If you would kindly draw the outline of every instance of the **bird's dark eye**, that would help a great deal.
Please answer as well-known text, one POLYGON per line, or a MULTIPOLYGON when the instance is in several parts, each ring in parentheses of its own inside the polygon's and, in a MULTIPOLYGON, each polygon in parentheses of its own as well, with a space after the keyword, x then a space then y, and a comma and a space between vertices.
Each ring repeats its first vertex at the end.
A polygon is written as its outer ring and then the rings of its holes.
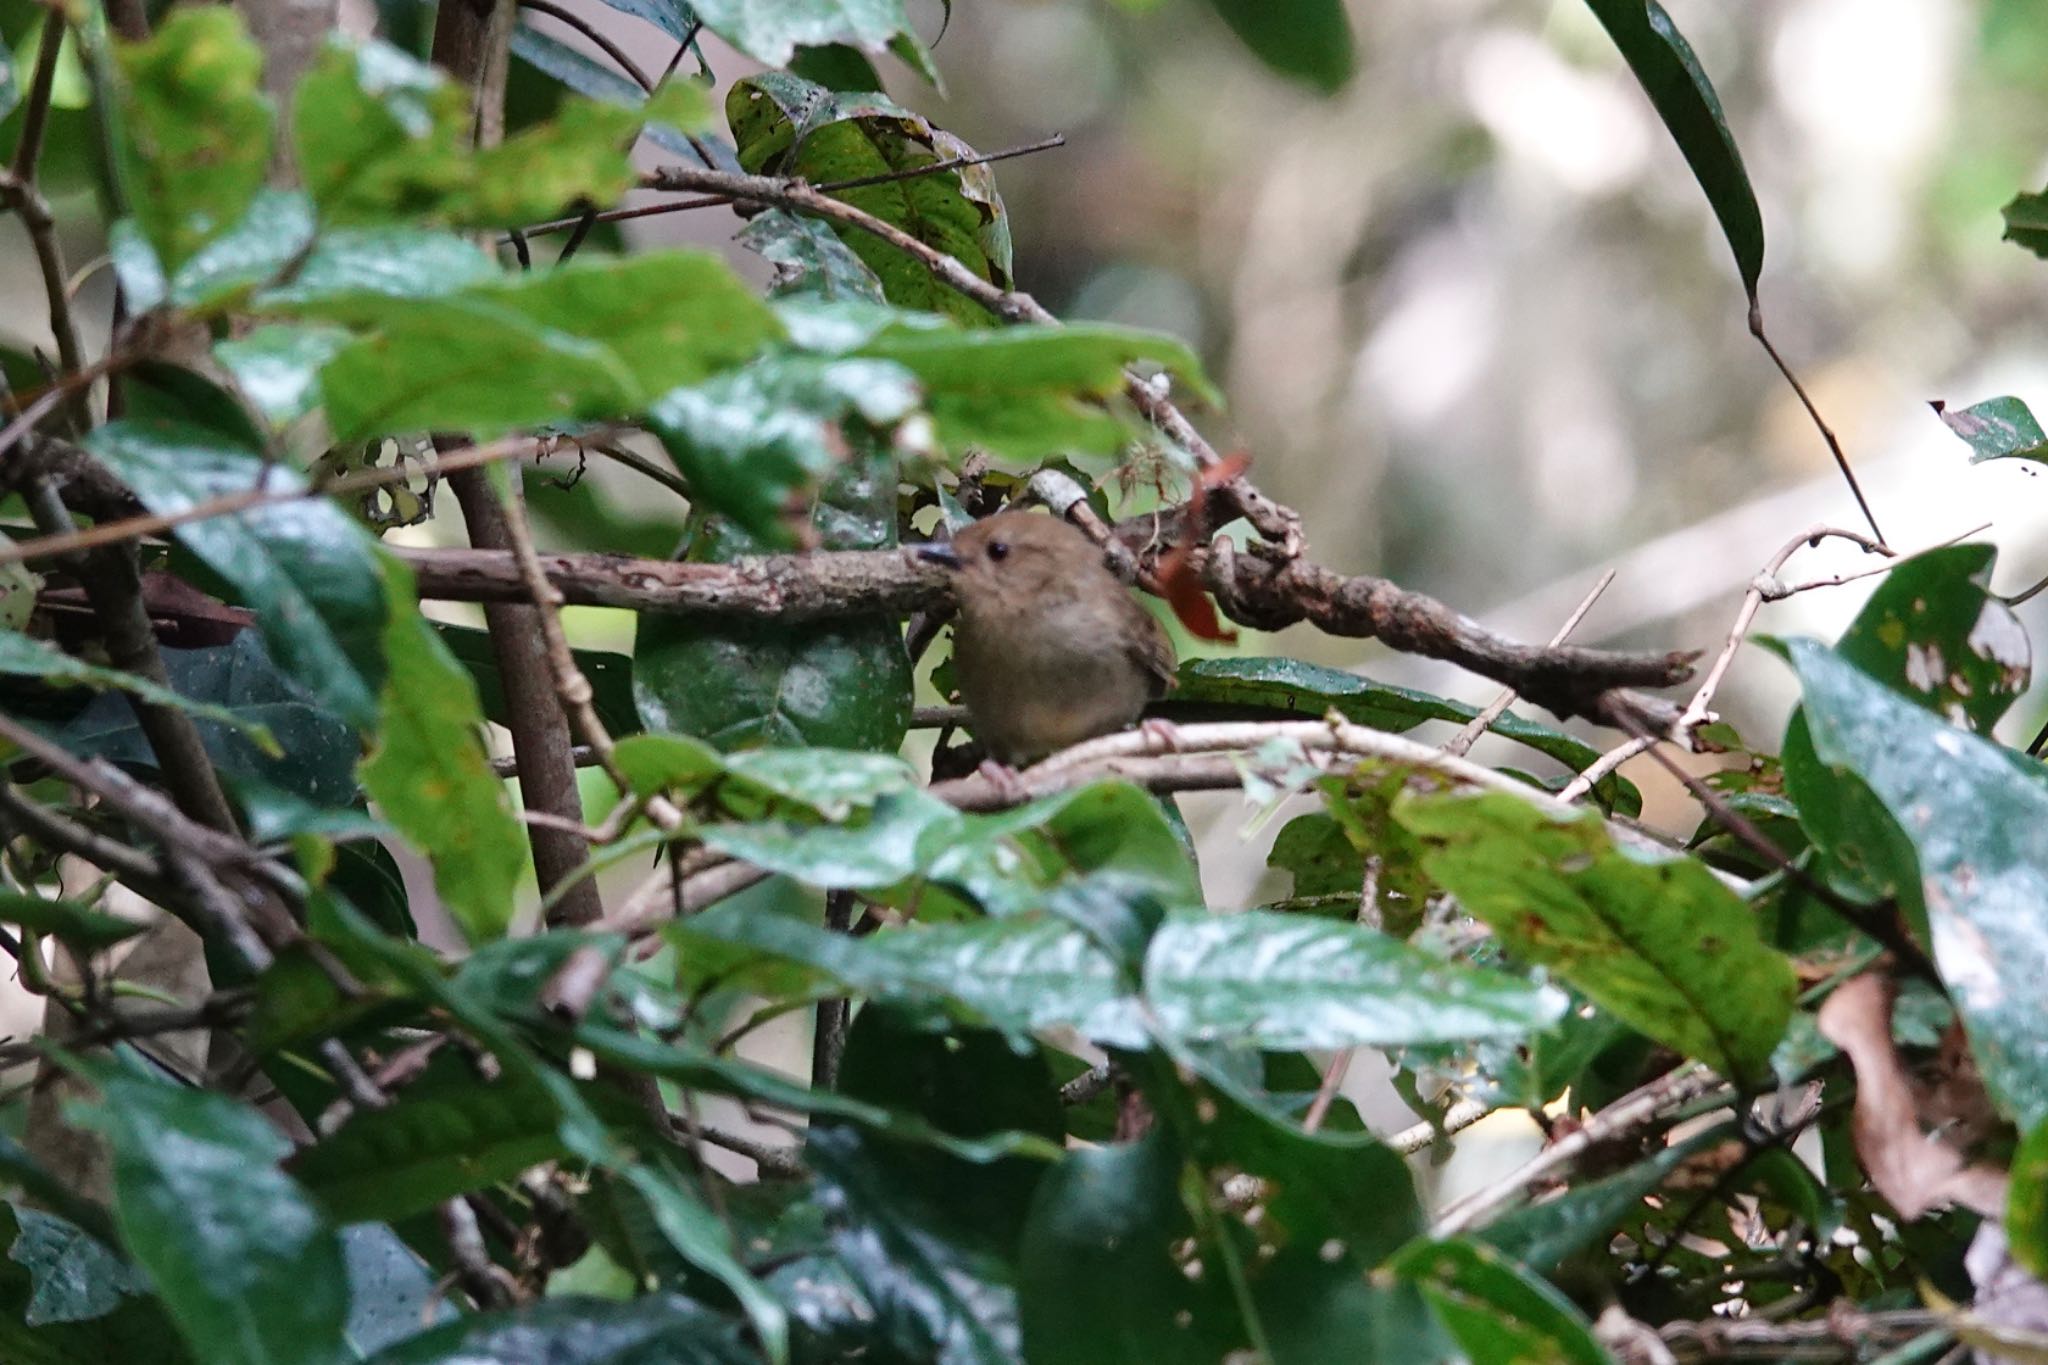
POLYGON ((993 561, 1000 561, 1006 558, 1009 552, 1010 548, 1006 542, 998 540, 990 542, 987 548, 988 557, 993 561))

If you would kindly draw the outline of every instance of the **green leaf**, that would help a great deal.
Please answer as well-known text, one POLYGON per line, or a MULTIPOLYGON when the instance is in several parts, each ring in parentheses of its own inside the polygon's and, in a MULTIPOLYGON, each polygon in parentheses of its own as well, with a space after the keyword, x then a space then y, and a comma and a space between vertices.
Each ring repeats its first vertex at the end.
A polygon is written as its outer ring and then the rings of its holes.
POLYGON ((318 236, 292 273, 254 297, 251 308, 280 313, 300 312, 344 321, 376 318, 380 299, 432 299, 502 278, 497 262, 471 239, 447 232, 395 226, 327 229, 318 236))
POLYGON ((1930 405, 1945 425, 1972 448, 1971 464, 2011 457, 2048 463, 2048 437, 2026 404, 2017 397, 2003 396, 1953 411, 1937 400, 1930 405))
POLYGON ((260 721, 238 714, 235 710, 191 697, 120 670, 93 665, 62 651, 53 644, 27 636, 13 629, 0 629, 0 674, 37 679, 56 686, 78 685, 124 692, 148 703, 184 711, 247 734, 260 746, 275 754, 278 744, 260 721))
POLYGON ((548 1365, 758 1365, 759 1351, 743 1339, 737 1323, 688 1298, 673 1294, 649 1294, 623 1301, 555 1296, 513 1310, 462 1317, 422 1333, 371 1358, 371 1365, 476 1365, 480 1362, 544 1362, 548 1365))
POLYGON ((682 1259, 722 1284, 742 1306, 761 1341, 763 1351, 773 1365, 784 1365, 790 1353, 788 1312, 734 1256, 733 1233, 713 1210, 685 1189, 674 1168, 664 1161, 659 1169, 649 1163, 635 1164, 624 1174, 646 1201, 657 1227, 682 1259))
POLYGON ((2048 996, 2048 934, 2036 909, 2048 893, 2048 788, 2035 761, 1951 726, 1814 641, 1792 640, 1787 653, 1801 680, 1805 721, 1820 762, 1857 777, 1890 815, 1916 854, 1918 875, 1899 888, 1909 903, 1924 903, 1936 963, 1963 1019, 1988 1091, 2000 1109, 2029 1130, 2048 1116, 2048 996))
MULTIPOLYGON (((2031 652, 2026 631, 2011 608, 1989 587, 1997 551, 1986 544, 1937 548, 1898 565, 1883 580, 1836 646, 1838 656, 1941 717, 1986 734, 2028 686, 2031 652)), ((1910 851, 1902 846, 1895 826, 1858 782, 1831 770, 1816 757, 1804 712, 1795 712, 1783 745, 1783 773, 1805 834, 1822 850, 1832 880, 1855 895, 1893 895, 1915 876, 1910 851)))
POLYGON ((482 717, 473 683, 417 609, 411 572, 393 556, 382 563, 389 603, 384 643, 391 671, 381 699, 382 724, 376 749, 360 766, 359 779, 386 819, 434 862, 436 890, 472 943, 494 940, 505 931, 513 911, 512 895, 526 860, 525 839, 502 782, 492 772, 480 739, 482 717))
MULTIPOLYGON (((631 678, 632 662, 630 656, 607 650, 576 649, 571 652, 579 670, 592 685, 594 707, 607 730, 615 737, 635 736, 642 728, 633 702, 631 678)), ((496 653, 487 630, 435 622, 434 631, 474 681, 486 720, 505 725, 507 716, 496 653)))
POLYGON ((0 923, 12 924, 36 933, 57 938, 76 952, 87 954, 114 946, 146 930, 149 924, 107 914, 75 901, 44 898, 20 892, 0 891, 0 923))
POLYGON ((486 281, 431 299, 357 298, 302 306, 298 312, 341 317, 376 332, 345 349, 322 371, 321 382, 337 441, 363 440, 375 434, 447 429, 489 431, 572 420, 622 417, 643 409, 660 394, 745 361, 781 330, 769 308, 715 255, 672 250, 613 260, 578 259, 561 268, 520 277, 486 281))
POLYGON ((1790 962, 1763 942, 1750 909, 1703 864, 1688 857, 1654 857, 1616 846, 1594 812, 1564 818, 1503 793, 1407 799, 1395 808, 1399 821, 1432 846, 1423 866, 1470 913, 1490 925, 1510 952, 1551 968, 1615 1016, 1740 1084, 1760 1083, 1769 1076, 1769 1059, 1791 1015, 1796 983, 1790 962))
POLYGON ((1341 0, 1209 0, 1210 5, 1247 47, 1273 70, 1302 82, 1323 93, 1334 93, 1350 79, 1355 66, 1354 43, 1341 0))
POLYGON ((963 1235, 931 1192, 905 1180, 902 1172, 875 1161, 873 1150, 878 1141, 851 1127, 813 1128, 804 1152, 818 1175, 822 1202, 831 1210, 830 1231, 833 1250, 859 1292, 895 1332, 903 1358, 943 1365, 976 1365, 1017 1360, 1019 1344, 1016 1297, 1007 1251, 990 1251, 977 1236, 963 1235))
POLYGON ((696 386, 672 389, 649 409, 648 425, 661 439, 690 487, 693 509, 722 513, 754 538, 777 548, 794 548, 791 521, 801 525, 822 481, 839 465, 847 449, 839 425, 854 417, 876 428, 891 428, 918 408, 919 390, 911 375, 890 363, 789 354, 770 356, 696 386))
POLYGON ((315 1365, 348 1358, 342 1335, 347 1308, 345 1270, 340 1240, 302 1189, 276 1166, 290 1144, 260 1113, 217 1094, 142 1079, 100 1064, 89 1073, 102 1099, 72 1109, 73 1120, 104 1135, 113 1153, 114 1202, 124 1244, 150 1279, 197 1356, 224 1365, 315 1365))
MULTIPOLYGON (((34 1322, 28 1317, 43 1286, 26 1266, 11 1258, 0 1261, 0 1356, 13 1365, 98 1365, 110 1361, 150 1361, 154 1365, 179 1365, 192 1360, 156 1297, 122 1296, 108 1312, 87 1320, 34 1322)), ((15 1207, 0 1208, 0 1242, 18 1246, 21 1240, 15 1207)), ((103 1241, 114 1236, 109 1228, 103 1241)))
POLYGON ((788 66, 797 48, 841 43, 873 55, 894 49, 936 84, 929 57, 905 15, 903 0, 787 0, 763 5, 756 0, 692 0, 691 8, 710 30, 746 55, 770 67, 788 66))
POLYGON ((449 1198, 512 1180, 527 1169, 564 1156, 559 1109, 550 1095, 515 1079, 482 1080, 464 1063, 436 1068, 408 1084, 388 1109, 356 1112, 340 1129, 295 1154, 288 1169, 336 1223, 397 1220, 429 1210, 449 1198))
POLYGON ((1710 204, 1733 251, 1746 294, 1754 307, 1765 247, 1762 217, 1743 163, 1714 88, 1693 51, 1658 0, 1586 0, 1615 43, 1679 147, 1710 204))
MULTIPOLYGON (((278 279, 312 245, 315 228, 311 205, 302 192, 265 188, 258 191, 244 214, 193 254, 171 274, 168 285, 168 301, 183 308, 203 312, 221 312, 241 301, 250 291, 278 279)), ((140 242, 133 250, 148 250, 140 242)))
MULTIPOLYGON (((742 168, 753 173, 796 176, 820 185, 889 175, 972 154, 973 149, 882 95, 868 91, 836 93, 786 72, 773 71, 739 80, 726 95, 726 113, 742 168)), ((834 197, 900 229, 1000 289, 1010 287, 1012 263, 1006 211, 987 165, 974 165, 835 191, 834 197)), ((971 326, 993 322, 986 308, 935 278, 927 267, 871 233, 834 224, 830 230, 879 280, 886 299, 899 307, 941 314, 971 326)))
MULTIPOLYGON (((254 613, 272 659, 320 702, 358 726, 368 727, 376 715, 375 695, 385 676, 380 640, 385 622, 383 591, 369 536, 337 507, 321 499, 300 499, 192 521, 178 528, 177 539, 234 587, 254 613)), ((260 485, 282 492, 304 488, 299 476, 202 428, 122 421, 94 430, 86 443, 153 513, 174 514, 226 495, 244 493, 260 485)))
POLYGON ((1193 1224, 1180 1198, 1181 1154, 1165 1130, 1156 1128, 1133 1143, 1073 1151, 1041 1182, 1019 1253, 1018 1276, 1024 1356, 1033 1362, 1099 1362, 1103 1365, 1213 1365, 1244 1342, 1231 1299, 1219 1276, 1189 1277, 1177 1261, 1175 1249, 1193 1235, 1193 1224))
MULTIPOLYGON (((316 703, 280 672, 254 631, 242 631, 228 645, 194 649, 162 649, 161 654, 170 683, 194 710, 200 740, 217 769, 238 790, 251 782, 271 786, 306 802, 321 805, 346 804, 356 797, 354 770, 361 746, 355 727, 316 703)), ((53 730, 54 736, 75 753, 105 758, 136 770, 156 771, 158 759, 133 707, 123 699, 102 695, 53 730)))
POLYGON ((265 324, 215 343, 214 355, 266 421, 280 427, 301 418, 319 406, 318 372, 348 343, 348 334, 339 328, 317 324, 265 324))
POLYGON ((958 455, 975 446, 1024 465, 1071 454, 1113 455, 1137 433, 1132 423, 1099 405, 1123 389, 1126 367, 1140 362, 1158 365, 1205 398, 1214 397, 1195 357, 1182 342, 1162 335, 1098 324, 1017 326, 989 332, 895 326, 861 346, 861 354, 902 366, 923 385, 938 443, 958 455))
POLYGON ((115 1311, 125 1298, 149 1292, 148 1281, 100 1240, 64 1219, 18 1203, 12 1209, 21 1231, 8 1251, 8 1259, 27 1269, 33 1287, 24 1315, 25 1325, 35 1327, 48 1323, 90 1321, 115 1311))
MULTIPOLYGON (((899 624, 893 617, 875 616, 790 626, 769 620, 726 622, 642 615, 637 626, 634 679, 635 701, 649 730, 697 736, 723 750, 789 744, 893 752, 900 746, 910 721, 911 673, 899 624)), ((826 548, 880 548, 896 544, 896 470, 887 452, 867 451, 843 468, 821 496, 812 518, 826 548)), ((698 521, 689 558, 725 562, 758 549, 758 543, 721 519, 698 521)))
MULTIPOLYGON (((1182 665, 1171 703, 1174 708, 1249 707, 1319 719, 1334 709, 1356 723, 1391 733, 1404 733, 1427 721, 1469 722, 1480 710, 1465 703, 1367 678, 1355 673, 1287 658, 1242 657, 1192 660, 1182 665)), ((1514 740, 1578 772, 1601 756, 1598 750, 1563 731, 1506 711, 1494 721, 1489 732, 1514 740)), ((1631 783, 1611 775, 1596 786, 1594 794, 1611 809, 1624 814, 1640 813, 1642 798, 1631 783)))
POLYGON ((1510 1365, 1564 1365, 1605 1365, 1609 1358, 1595 1340, 1588 1322, 1561 1292, 1484 1244, 1461 1240, 1419 1243, 1403 1251, 1389 1264, 1393 1272, 1419 1284, 1432 1306, 1471 1359, 1510 1365))
POLYGON ((335 35, 296 91, 293 122, 300 172, 326 224, 390 220, 482 227, 504 226, 557 213, 576 202, 612 203, 637 182, 627 153, 644 119, 697 128, 710 120, 710 108, 700 88, 686 81, 673 83, 638 107, 569 99, 549 122, 527 128, 481 152, 473 147, 469 97, 457 83, 386 42, 349 40, 335 35))
POLYGON ((851 300, 879 304, 884 302, 883 285, 872 269, 835 234, 828 223, 772 209, 753 218, 736 237, 740 244, 758 253, 776 267, 770 292, 779 296, 801 295, 829 300, 851 300))
POLYGON ((695 41, 697 19, 691 6, 679 0, 603 0, 607 6, 619 12, 634 16, 654 25, 679 43, 695 41))
POLYGON ((271 146, 273 114, 261 91, 262 52, 248 37, 238 12, 225 7, 205 7, 173 12, 147 43, 116 47, 122 74, 116 160, 126 199, 166 269, 174 273, 205 243, 239 220, 264 182, 271 146))
POLYGON ((1604 1245, 1617 1227, 1682 1164, 1733 1135, 1725 1124, 1676 1143, 1620 1171, 1596 1180, 1577 1182, 1554 1198, 1509 1211, 1475 1234, 1498 1251, 1509 1263, 1532 1266, 1555 1266, 1593 1245, 1604 1245))
POLYGON ((2010 1170, 2011 1180, 2004 1223, 2012 1256, 2027 1272, 2038 1277, 2048 1273, 2048 1123, 2036 1123, 2024 1136, 2012 1158, 2010 1170))
POLYGON ((671 931, 685 954, 717 944, 752 949, 754 965, 809 968, 839 987, 874 1000, 910 1005, 948 1003, 1015 1035, 1067 1027, 1105 1046, 1145 1048, 1157 1030, 1184 1043, 1212 1043, 1261 1050, 1389 1046, 1481 1037, 1520 1037, 1554 1022, 1563 1004, 1558 994, 1495 974, 1453 967, 1360 926, 1256 911, 1220 916, 1197 910, 1169 913, 1144 955, 1142 1003, 1114 959, 1087 931, 1059 918, 1022 917, 894 929, 853 940, 786 917, 754 914, 706 915, 671 931))
POLYGON ((2038 256, 2048 258, 2048 191, 2040 194, 2021 193, 2003 207, 2002 214, 2005 226, 2003 240, 2011 241, 2038 256))

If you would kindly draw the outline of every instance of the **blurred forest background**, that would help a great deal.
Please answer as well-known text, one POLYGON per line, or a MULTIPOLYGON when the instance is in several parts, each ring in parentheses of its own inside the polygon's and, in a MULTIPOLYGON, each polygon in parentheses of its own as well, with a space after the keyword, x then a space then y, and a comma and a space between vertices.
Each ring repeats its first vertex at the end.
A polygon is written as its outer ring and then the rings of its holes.
MULTIPOLYGON (((1353 0, 1360 71, 1344 91, 1325 99, 1267 73, 1203 7, 1186 1, 920 0, 913 9, 951 84, 942 96, 900 66, 886 71, 893 95, 985 152, 1063 133, 1066 146, 997 166, 1015 235, 1018 283, 1059 315, 1157 327, 1195 343, 1230 400, 1207 424, 1217 446, 1250 453, 1262 488, 1304 512, 1317 560, 1341 571, 1382 573, 1522 638, 1546 639, 1605 569, 1617 576, 1575 640, 1718 649, 1739 596, 1768 555, 1807 525, 1862 525, 1824 445, 1748 330, 1733 261, 1695 182, 1616 52, 1581 0, 1353 0)), ((1999 206, 2048 180, 2048 7, 2035 0, 1666 0, 1719 91, 1762 204, 1768 243, 1761 297, 1772 335, 1844 442, 1890 542, 1911 551, 1993 522, 2002 592, 2048 575, 2048 490, 2020 460, 1974 468, 1926 402, 1966 404, 2004 393, 2048 402, 2048 270, 2000 238, 1999 206)), ((1236 797, 1189 800, 1216 903, 1256 903, 1274 822, 1248 844, 1236 797)), ((567 491, 531 485, 543 519, 552 499, 609 502, 609 548, 668 554, 681 524, 636 482, 600 474, 567 491)), ((91 144, 61 89, 46 178, 75 263, 102 259, 105 244, 88 239, 91 144)), ((1292 654, 1485 702, 1486 683, 1302 629, 1280 649, 1247 636, 1248 652, 1292 654)), ((1780 665, 1750 650, 1719 697, 1735 726, 1773 749, 1793 687, 1780 665)), ((0 341, 46 344, 34 261, 14 220, 0 221, 0 341)), ((1860 604, 1869 582, 1801 596, 1762 617, 1763 632, 1833 636, 1860 604)), ((624 242, 726 245, 738 224, 725 208, 628 222, 624 242)), ((566 2, 652 72, 666 66, 672 42, 597 0, 566 2)), ((407 40, 423 21, 410 0, 350 0, 344 25, 407 40)), ((1688 813, 1652 765, 1633 766, 1655 820, 1689 830, 1688 813)), ((97 346, 111 310, 109 272, 85 266, 81 314, 97 346)), ((24 71, 37 10, 25 0, 0 0, 0 29, 24 71)), ((628 648, 625 618, 578 609, 569 618, 586 643, 628 648)), ((1853 550, 1825 548, 1800 559, 1799 578, 1865 566, 1853 550)), ((751 65, 706 39, 720 92, 751 65)), ((522 68, 512 98, 531 114, 550 85, 522 68)), ((543 16, 536 25, 593 54, 585 40, 543 16)), ((2040 705, 2015 709, 2014 732, 2040 725, 2040 705)), ((2039 600, 2023 609, 2034 632, 2048 627, 2039 600)), ((645 165, 673 159, 642 143, 645 165)))

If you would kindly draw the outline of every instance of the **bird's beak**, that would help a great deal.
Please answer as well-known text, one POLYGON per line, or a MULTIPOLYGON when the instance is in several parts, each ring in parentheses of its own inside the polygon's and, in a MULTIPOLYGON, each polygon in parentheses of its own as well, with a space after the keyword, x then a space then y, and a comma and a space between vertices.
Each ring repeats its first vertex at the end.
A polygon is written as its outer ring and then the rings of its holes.
POLYGON ((948 542, 926 542, 913 546, 917 558, 955 570, 961 569, 963 562, 958 554, 948 542))

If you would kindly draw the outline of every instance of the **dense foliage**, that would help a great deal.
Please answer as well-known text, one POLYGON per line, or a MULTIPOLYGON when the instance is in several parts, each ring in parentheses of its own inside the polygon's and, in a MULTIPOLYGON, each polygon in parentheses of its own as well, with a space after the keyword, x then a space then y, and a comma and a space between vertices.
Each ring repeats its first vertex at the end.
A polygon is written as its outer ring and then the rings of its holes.
MULTIPOLYGON (((1392 586, 1312 569, 1295 529, 1168 401, 1219 402, 1195 355, 1169 336, 1050 320, 1015 282, 998 168, 882 91, 876 62, 939 75, 898 0, 607 0, 668 36, 685 73, 630 78, 498 7, 383 5, 380 38, 327 37, 281 85, 260 7, 6 4, 0 194, 34 246, 56 352, 6 351, 0 451, 0 939, 47 1010, 0 1136, 0 1359, 49 1362, 1360 1361, 1941 1357, 1962 1345, 2039 1360, 2048 1241, 2048 776, 1992 732, 2031 680, 2028 638, 1972 543, 1898 560, 1840 641, 1765 640, 1803 699, 1781 745, 1750 744, 1711 717, 1718 666, 1684 709, 1634 689, 1684 662, 1509 646, 1392 586), (1012 775, 972 773, 945 697, 944 582, 898 547, 1035 496, 1094 532, 1171 608, 1185 659, 1165 720, 1012 775), (1560 727, 1221 645, 1219 612, 1259 629, 1298 621, 1433 649, 1605 733, 1610 751, 1560 727), (1239 788, 1294 890, 1255 908, 1208 904, 1174 791, 1239 788), (1523 1109, 1549 1133, 1544 1155, 1447 1207, 1425 1208, 1415 1173, 1484 1113, 1523 1109), (745 216, 734 251, 625 251, 603 211, 642 185, 730 202, 745 216), (44 184, 90 184, 119 286, 111 342, 89 355, 44 184), (1614 760, 1666 746, 1724 754, 1690 838, 1654 833, 1614 760), (1384 1051, 1417 1127, 1373 1135, 1337 1089, 1356 1049, 1384 1051), (570 645, 563 600, 635 613, 632 655, 570 645), (808 1084, 741 1048, 791 1014, 806 1022, 808 1084), (762 65, 713 105, 703 30, 762 65), (391 532, 459 513, 471 551, 433 551, 391 532), (600 464, 654 511, 637 523, 587 495, 600 464), (1432 722, 1492 731, 1505 763, 1466 761, 1471 736, 1406 737, 1432 722), (678 166, 644 178, 627 155, 638 139, 678 166), (421 602, 486 602, 483 630, 421 602), (743 250, 773 265, 765 295, 737 267, 743 250)), ((1684 156, 1734 254, 1752 330, 1763 335, 1763 218, 1706 72, 1655 0, 1588 0, 1684 156)), ((1342 86, 1353 56, 1339 0, 1209 0, 1253 57, 1315 90, 1342 86)), ((1979 458, 2044 458, 2048 437, 2017 398, 1944 412, 1979 458)), ((1728 649, 1790 581, 1800 538, 1758 580, 1728 649)), ((2020 196, 2010 235, 2048 255, 2041 196, 2020 196)))

